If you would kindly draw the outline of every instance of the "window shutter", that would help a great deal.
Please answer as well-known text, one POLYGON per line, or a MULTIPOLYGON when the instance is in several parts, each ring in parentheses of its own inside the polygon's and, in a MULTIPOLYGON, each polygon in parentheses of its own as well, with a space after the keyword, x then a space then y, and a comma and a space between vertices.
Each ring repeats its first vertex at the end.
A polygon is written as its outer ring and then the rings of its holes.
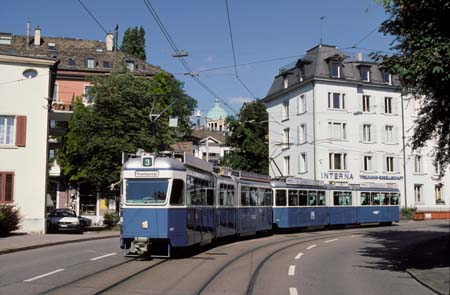
POLYGON ((399 114, 399 104, 400 100, 396 97, 392 97, 392 108, 393 114, 399 114))
POLYGON ((302 125, 304 126, 304 130, 303 128, 304 133, 303 136, 304 136, 302 144, 303 143, 307 143, 307 126, 306 124, 302 125))
POLYGON ((370 112, 373 113, 377 113, 376 107, 377 109, 377 102, 376 104, 377 98, 377 97, 370 96, 369 100, 370 104, 370 112))
POLYGON ((386 125, 382 125, 382 143, 386 143, 387 133, 386 129, 386 125))
POLYGON ((376 143, 377 141, 376 134, 377 136, 377 128, 375 127, 378 127, 374 124, 371 125, 371 130, 372 142, 376 143))
POLYGON ((400 172, 400 164, 399 157, 395 156, 394 159, 394 165, 393 169, 394 167, 393 171, 396 172, 400 172))
POLYGON ((364 124, 360 124, 359 132, 360 142, 364 142, 364 129, 363 131, 364 127, 364 124))
POLYGON ((363 106, 364 95, 362 95, 359 100, 359 109, 362 113, 364 111, 363 106))
POLYGON ((383 172, 387 172, 387 157, 386 155, 382 157, 383 163, 383 172))
POLYGON ((307 172, 308 170, 308 158, 307 153, 303 154, 305 155, 304 168, 304 172, 307 172))
POLYGON ((394 126, 393 129, 393 142, 395 143, 399 143, 399 137, 398 126, 394 126))
MULTIPOLYGON (((332 122, 328 122, 328 131, 329 139, 333 139, 332 128, 332 122)), ((314 138, 313 140, 315 140, 314 138)))
POLYGON ((363 171, 364 171, 364 160, 365 156, 364 153, 361 157, 361 163, 360 170, 363 171))
POLYGON ((371 165, 371 169, 373 172, 377 172, 377 165, 378 159, 377 155, 373 154, 372 157, 371 165))
POLYGON ((27 117, 25 116, 16 116, 16 146, 21 147, 25 147, 26 145, 26 135, 27 121, 27 117))
POLYGON ((380 106, 381 108, 380 113, 385 113, 385 97, 383 97, 381 98, 381 102, 380 106))

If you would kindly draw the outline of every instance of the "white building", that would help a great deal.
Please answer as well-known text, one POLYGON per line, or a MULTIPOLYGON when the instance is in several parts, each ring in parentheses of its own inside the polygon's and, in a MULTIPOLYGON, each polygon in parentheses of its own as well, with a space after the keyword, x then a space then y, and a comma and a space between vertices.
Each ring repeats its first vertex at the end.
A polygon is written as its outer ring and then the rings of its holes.
POLYGON ((48 98, 52 96, 55 75, 56 61, 50 58, 40 58, 0 54, 0 198, 0 202, 13 204, 20 208, 20 212, 23 217, 22 230, 28 232, 38 232, 43 233, 45 229, 45 205, 46 199, 47 165, 48 115, 48 98))
POLYGON ((305 56, 298 60, 296 64, 280 71, 263 101, 266 105, 269 116, 269 140, 270 172, 272 177, 289 176, 318 180, 322 180, 326 183, 344 184, 375 183, 398 187, 402 195, 402 206, 416 207, 420 210, 437 211, 449 211, 450 197, 450 172, 441 181, 437 177, 437 170, 433 165, 431 153, 432 145, 417 153, 412 153, 407 142, 412 134, 417 105, 414 99, 407 97, 402 97, 398 80, 372 62, 363 61, 361 53, 357 58, 351 59, 334 46, 320 45, 307 51, 305 56))

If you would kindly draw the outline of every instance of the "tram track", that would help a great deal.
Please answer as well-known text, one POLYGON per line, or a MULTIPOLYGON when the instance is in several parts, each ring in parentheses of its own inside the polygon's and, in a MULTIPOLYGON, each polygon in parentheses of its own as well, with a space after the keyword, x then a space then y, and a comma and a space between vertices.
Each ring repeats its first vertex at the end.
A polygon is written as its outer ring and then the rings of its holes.
MULTIPOLYGON (((83 276, 76 279, 54 287, 39 293, 39 295, 50 294, 61 294, 61 290, 63 293, 68 288, 78 288, 78 286, 82 285, 83 281, 87 280, 91 280, 95 277, 112 271, 118 271, 118 268, 122 267, 131 263, 138 261, 143 258, 137 257, 128 260, 100 270, 83 276)), ((112 288, 116 287, 134 277, 164 263, 168 261, 168 259, 164 259, 154 264, 147 266, 142 269, 132 273, 123 278, 118 279, 113 283, 103 287, 98 290, 93 291, 91 294, 103 294, 112 288)))
POLYGON ((319 237, 308 239, 305 237, 298 237, 287 240, 271 242, 248 250, 240 254, 220 267, 216 272, 209 277, 206 281, 194 294, 199 295, 204 294, 208 288, 224 271, 230 267, 236 262, 248 255, 252 254, 257 251, 279 244, 291 243, 288 245, 271 252, 263 260, 259 262, 255 269, 253 271, 247 287, 246 294, 252 294, 259 272, 267 261, 274 255, 279 252, 291 247, 324 239, 324 238, 346 236, 349 234, 347 233, 334 233, 332 234, 324 234, 319 237), (293 242, 300 239, 305 239, 301 241, 293 242))

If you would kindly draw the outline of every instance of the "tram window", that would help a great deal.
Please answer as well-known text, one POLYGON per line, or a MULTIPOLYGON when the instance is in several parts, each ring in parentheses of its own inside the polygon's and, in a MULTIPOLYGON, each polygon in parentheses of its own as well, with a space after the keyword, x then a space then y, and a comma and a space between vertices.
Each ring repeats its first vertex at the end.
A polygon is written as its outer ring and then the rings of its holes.
POLYGON ((226 185, 222 184, 220 184, 219 194, 219 198, 218 205, 222 205, 221 206, 225 205, 226 188, 226 185))
POLYGON ((286 190, 276 190, 276 206, 286 206, 286 190))
POLYGON ((347 206, 352 205, 352 194, 353 193, 344 191, 345 192, 334 192, 333 195, 334 202, 333 202, 335 206, 347 206))
POLYGON ((370 205, 370 192, 361 192, 360 200, 361 205, 370 205))
POLYGON ((214 205, 214 189, 210 187, 206 189, 206 204, 209 205, 214 205))
POLYGON ((318 191, 318 206, 326 206, 326 200, 325 191, 318 191))
POLYGON ((234 186, 230 185, 228 185, 227 188, 227 192, 226 197, 227 195, 226 204, 228 206, 234 206, 235 204, 234 190, 234 186))
POLYGON ((125 192, 126 191, 126 203, 143 204, 161 204, 165 203, 166 199, 166 195, 168 187, 168 179, 128 179, 126 182, 125 192))
POLYGON ((184 184, 183 180, 179 179, 174 179, 172 185, 172 187, 170 199, 170 204, 173 205, 183 205, 184 203, 183 192, 183 188, 184 184))
POLYGON ((317 191, 310 190, 309 192, 308 190, 308 206, 317 206, 317 191))
POLYGON ((380 205, 381 203, 381 194, 379 193, 373 192, 371 193, 372 205, 380 205))
POLYGON ((265 189, 264 194, 264 206, 272 206, 272 190, 270 189, 265 189))
POLYGON ((385 205, 389 205, 390 203, 390 198, 389 193, 385 192, 387 193, 381 193, 382 199, 382 204, 385 205))
POLYGON ((345 205, 342 202, 342 194, 344 193, 335 191, 334 193, 333 191, 333 204, 336 206, 340 206, 345 205))
POLYGON ((399 205, 399 194, 397 193, 391 193, 391 205, 399 205))
POLYGON ((353 205, 352 204, 352 192, 346 191, 344 191, 343 194, 344 201, 344 205, 349 206, 353 205))
POLYGON ((288 194, 289 200, 289 206, 298 206, 298 191, 296 190, 289 190, 288 194))
POLYGON ((308 205, 307 196, 307 191, 303 190, 300 190, 299 193, 299 206, 306 206, 308 205))
POLYGON ((257 192, 257 188, 250 188, 250 206, 256 206, 257 204, 257 197, 258 199, 257 192))
POLYGON ((244 206, 249 206, 250 204, 250 194, 249 189, 250 188, 242 186, 244 187, 241 187, 241 205, 244 206))

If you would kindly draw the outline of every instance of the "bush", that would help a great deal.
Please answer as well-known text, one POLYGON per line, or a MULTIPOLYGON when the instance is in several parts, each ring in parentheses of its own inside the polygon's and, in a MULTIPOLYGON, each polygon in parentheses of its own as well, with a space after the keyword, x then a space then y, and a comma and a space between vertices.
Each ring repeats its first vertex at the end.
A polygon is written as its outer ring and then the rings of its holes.
POLYGON ((103 219, 103 221, 104 225, 108 227, 112 227, 116 225, 119 221, 120 219, 117 213, 112 212, 114 213, 105 212, 103 219))
POLYGON ((402 208, 400 213, 402 221, 403 220, 408 220, 413 219, 414 214, 417 209, 418 208, 402 208))
POLYGON ((0 236, 6 236, 12 231, 18 230, 20 227, 20 222, 22 221, 22 217, 20 216, 19 209, 18 209, 13 205, 4 204, 0 204, 0 236))

